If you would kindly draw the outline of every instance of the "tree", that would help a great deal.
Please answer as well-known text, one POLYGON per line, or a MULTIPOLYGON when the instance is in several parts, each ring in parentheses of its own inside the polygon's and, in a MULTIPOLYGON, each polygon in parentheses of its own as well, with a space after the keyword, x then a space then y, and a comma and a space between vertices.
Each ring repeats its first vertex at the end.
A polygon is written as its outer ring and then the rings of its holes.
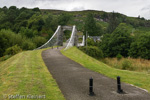
POLYGON ((22 35, 27 37, 30 38, 34 37, 35 35, 32 29, 27 28, 23 27, 21 27, 21 29, 19 33, 22 35))
POLYGON ((150 45, 149 47, 150 41, 150 32, 142 34, 137 38, 136 39, 133 43, 132 43, 130 48, 129 55, 134 58, 136 58, 140 57, 146 59, 150 59, 150 45))
POLYGON ((5 26, 3 24, 6 20, 5 21, 6 15, 3 10, 2 12, 1 10, 0 15, 0 21, 1 25, 0 23, 0 29, 4 28, 5 26))
POLYGON ((41 13, 37 13, 33 15, 28 21, 28 28, 31 29, 41 31, 43 26, 45 25, 43 24, 45 24, 43 19, 41 15, 39 14, 41 13))
POLYGON ((36 12, 41 12, 39 8, 37 7, 32 9, 32 10, 36 12))
POLYGON ((9 44, 7 40, 8 39, 6 35, 1 32, 0 33, 0 56, 3 56, 3 52, 4 53, 6 48, 9 47, 9 44))
POLYGON ((132 41, 132 38, 130 32, 131 34, 131 30, 130 27, 128 27, 125 23, 121 23, 114 31, 112 34, 104 36, 101 43, 101 47, 104 53, 104 55, 111 57, 116 57, 117 54, 121 54, 122 56, 126 57, 128 56, 128 52, 130 48, 130 45, 132 41))
POLYGON ((53 20, 53 16, 51 14, 49 15, 48 16, 45 20, 45 26, 48 30, 50 28, 52 20, 53 20))
POLYGON ((6 49, 17 44, 19 45, 17 46, 20 46, 22 42, 22 37, 20 35, 16 34, 13 32, 9 30, 4 30, 4 29, 0 31, 0 56, 3 56, 6 49))
POLYGON ((44 37, 36 36, 33 38, 32 39, 34 44, 35 42, 36 47, 40 47, 42 45, 46 42, 46 39, 44 37))
POLYGON ((94 19, 93 14, 89 13, 87 16, 86 21, 85 19, 84 31, 86 32, 87 31, 90 36, 97 36, 98 34, 97 35, 97 30, 96 21, 94 19))
POLYGON ((97 36, 102 36, 104 34, 104 30, 101 24, 97 23, 96 24, 97 36))
POLYGON ((4 54, 7 55, 14 55, 22 51, 22 50, 18 45, 14 45, 14 46, 7 48, 4 54))
POLYGON ((7 15, 7 21, 8 21, 14 24, 15 20, 19 13, 19 11, 17 7, 16 6, 13 6, 9 7, 9 9, 7 13, 8 17, 7 15))
POLYGON ((8 10, 8 9, 5 5, 2 9, 2 12, 3 10, 6 14, 8 10))
POLYGON ((119 18, 118 20, 117 14, 113 12, 110 16, 109 22, 109 26, 107 27, 107 31, 108 33, 112 33, 120 23, 119 18))
POLYGON ((110 45, 111 35, 109 34, 104 34, 102 38, 101 39, 102 42, 100 42, 100 47, 102 50, 104 54, 104 57, 109 57, 111 54, 111 50, 110 45))
POLYGON ((61 25, 67 25, 68 21, 72 18, 71 17, 69 14, 63 13, 59 16, 58 20, 58 24, 61 25))

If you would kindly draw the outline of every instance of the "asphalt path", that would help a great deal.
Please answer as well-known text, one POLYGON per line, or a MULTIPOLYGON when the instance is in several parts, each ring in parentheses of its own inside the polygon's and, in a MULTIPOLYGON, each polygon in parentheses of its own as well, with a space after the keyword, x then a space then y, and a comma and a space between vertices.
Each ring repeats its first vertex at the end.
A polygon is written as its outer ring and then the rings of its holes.
POLYGON ((136 87, 132 86, 128 84, 122 83, 122 88, 125 93, 121 94, 117 93, 117 81, 113 79, 107 77, 96 72, 90 70, 73 61, 61 54, 60 49, 62 48, 57 49, 55 48, 53 49, 49 49, 42 52, 42 57, 48 69, 56 81, 66 100, 150 100, 150 93, 136 87), (92 76, 93 80, 93 90, 95 95, 94 96, 90 96, 89 93, 89 80, 92 76))

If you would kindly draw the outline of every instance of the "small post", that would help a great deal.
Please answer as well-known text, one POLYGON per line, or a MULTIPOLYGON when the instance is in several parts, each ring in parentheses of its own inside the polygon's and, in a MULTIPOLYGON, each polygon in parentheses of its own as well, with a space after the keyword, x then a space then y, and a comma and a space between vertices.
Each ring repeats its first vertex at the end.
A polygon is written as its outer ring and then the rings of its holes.
POLYGON ((89 95, 92 96, 94 95, 93 88, 93 78, 90 78, 89 81, 89 95))
POLYGON ((53 45, 52 48, 53 50, 53 45))
POLYGON ((57 48, 58 50, 58 46, 57 44, 57 48))
POLYGON ((121 88, 120 76, 118 76, 117 79, 117 92, 119 93, 123 93, 123 90, 121 88))

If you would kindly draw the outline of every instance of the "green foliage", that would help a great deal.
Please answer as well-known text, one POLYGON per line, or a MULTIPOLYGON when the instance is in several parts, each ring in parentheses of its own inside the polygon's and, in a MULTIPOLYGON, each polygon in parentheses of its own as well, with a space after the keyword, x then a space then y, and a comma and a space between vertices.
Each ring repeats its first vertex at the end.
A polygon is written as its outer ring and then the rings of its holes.
POLYGON ((87 31, 90 36, 98 36, 102 33, 101 32, 102 27, 100 25, 96 25, 96 21, 94 19, 93 14, 89 13, 87 16, 86 21, 85 19, 84 31, 86 32, 87 31))
POLYGON ((18 45, 14 45, 14 46, 7 48, 4 54, 7 55, 14 55, 22 51, 22 50, 18 45))
POLYGON ((67 25, 68 21, 72 18, 71 17, 70 15, 66 13, 62 13, 59 17, 58 20, 58 24, 61 25, 67 25))
POLYGON ((103 54, 102 50, 97 47, 93 46, 89 46, 85 47, 79 47, 80 50, 84 52, 90 56, 94 57, 95 58, 103 58, 103 54))
POLYGON ((122 69, 126 70, 130 68, 132 65, 131 61, 126 59, 127 60, 123 60, 122 65, 122 69))
POLYGON ((116 57, 117 54, 121 54, 122 56, 126 57, 128 56, 128 52, 130 48, 130 45, 132 41, 132 38, 130 32, 130 27, 128 27, 125 23, 121 23, 114 31, 111 35, 104 35, 103 39, 102 37, 102 41, 100 45, 100 46, 103 51, 105 56, 108 57, 106 56, 112 57, 116 57))
MULTIPOLYGON (((136 18, 130 17, 117 13, 109 13, 101 11, 93 11, 87 10, 89 11, 75 12, 71 12, 52 10, 41 10, 38 8, 28 9, 24 7, 20 8, 18 8, 15 6, 10 6, 8 9, 6 6, 2 8, 0 8, 0 30, 2 29, 4 30, 0 32, 0 56, 3 56, 6 49, 13 46, 17 44, 19 46, 23 49, 27 50, 37 46, 40 46, 47 38, 47 40, 52 36, 56 29, 58 25, 76 25, 79 31, 83 32, 84 34, 87 30, 89 35, 94 36, 103 35, 103 38, 101 43, 96 43, 91 40, 88 40, 88 45, 91 46, 99 46, 100 44, 100 48, 102 48, 105 57, 107 56, 112 57, 116 57, 117 54, 121 54, 123 56, 129 56, 137 58, 138 57, 149 59, 149 47, 143 47, 148 44, 145 42, 147 41, 146 36, 140 40, 142 42, 138 42, 136 41, 140 41, 136 39, 141 34, 143 34, 149 31, 150 21, 140 17, 136 18), (122 22, 126 23, 126 25, 120 25, 118 24, 122 22), (107 31, 108 33, 112 33, 111 35, 103 34, 107 31), (134 40, 132 40, 130 33, 132 33, 134 40), (42 36, 44 38, 39 38, 38 36, 42 36), (134 41, 131 46, 128 45, 130 45, 132 41, 134 41), (130 52, 128 54, 130 46, 131 47, 130 52), (108 23, 109 21, 109 25, 108 27, 108 23), (144 41, 141 40, 145 39, 144 41), (134 31, 131 30, 134 29, 134 31), (127 33, 126 35, 124 34, 127 33), (40 41, 35 41, 38 40, 40 41)), ((65 34, 68 40, 70 33, 68 32, 65 34)))
POLYGON ((28 21, 28 28, 32 28, 30 29, 41 31, 43 26, 44 26, 44 23, 45 25, 43 18, 41 17, 43 16, 39 14, 41 13, 37 13, 35 14, 31 17, 30 18, 28 21))
POLYGON ((100 41, 100 47, 102 50, 104 54, 104 57, 109 57, 111 52, 110 41, 112 39, 110 34, 104 34, 102 38, 101 37, 102 41, 101 43, 100 41))
POLYGON ((47 38, 49 39, 53 34, 55 32, 58 25, 58 20, 54 17, 52 17, 54 16, 50 14, 45 18, 44 22, 45 24, 42 29, 41 31, 43 35, 43 33, 45 33, 49 35, 47 38))
POLYGON ((31 9, 36 12, 40 12, 40 10, 37 6, 36 8, 31 9))
POLYGON ((106 28, 101 25, 103 23, 99 24, 101 23, 96 23, 96 25, 97 29, 96 27, 97 32, 97 36, 99 36, 103 35, 106 30, 104 29, 106 28))
POLYGON ((136 38, 134 42, 132 43, 130 48, 129 55, 134 58, 136 58, 140 57, 146 59, 150 59, 150 45, 149 47, 150 41, 150 32, 147 33, 143 34, 142 34, 136 38))
POLYGON ((31 40, 25 40, 22 45, 23 50, 32 50, 36 48, 35 42, 34 44, 31 40))
POLYGON ((12 23, 13 25, 15 22, 15 20, 18 15, 19 15, 19 11, 17 7, 16 6, 13 6, 9 7, 9 9, 7 13, 7 15, 10 15, 6 17, 7 21, 12 23))
POLYGON ((33 41, 35 42, 34 44, 32 39, 31 41, 30 39, 25 37, 25 36, 20 35, 22 34, 16 34, 13 32, 9 30, 3 30, 5 29, 1 30, 0 31, 0 56, 4 56, 4 51, 5 53, 6 49, 15 45, 19 45, 17 46, 21 47, 21 49, 27 50, 31 49, 30 50, 35 48, 37 44, 38 46, 41 42, 42 40, 42 43, 47 40, 43 39, 45 38, 38 38, 37 40, 41 41, 39 42, 37 42, 33 41))
POLYGON ((65 30, 64 33, 64 39, 65 41, 69 39, 71 35, 71 31, 67 30, 65 30))
POLYGON ((3 30, 5 29, 1 30, 0 31, 0 56, 4 56, 3 55, 6 49, 16 44, 21 45, 22 41, 22 37, 21 36, 16 34, 9 30, 3 30))
POLYGON ((38 47, 44 44, 45 42, 46 44, 46 39, 42 37, 38 36, 37 36, 33 38, 33 43, 37 44, 36 45, 36 47, 38 47))
POLYGON ((22 27, 19 33, 24 36, 29 37, 27 38, 31 38, 35 36, 34 32, 37 33, 31 29, 23 27, 22 27))
POLYGON ((126 23, 131 25, 136 28, 138 27, 142 27, 140 26, 145 27, 149 27, 150 25, 149 20, 147 21, 143 18, 139 18, 127 17, 126 19, 126 23))
POLYGON ((0 18, 0 23, 2 23, 7 20, 5 20, 6 16, 6 15, 3 10, 2 12, 1 10, 0 15, 1 15, 0 18))
POLYGON ((96 42, 92 39, 88 38, 87 41, 87 45, 90 46, 98 46, 99 42, 97 40, 96 42))
POLYGON ((117 54, 116 58, 118 59, 116 60, 121 60, 122 59, 122 55, 121 54, 117 54))
POLYGON ((112 33, 120 23, 122 21, 119 20, 120 16, 118 13, 114 13, 114 12, 110 14, 109 25, 107 29, 108 34, 109 33, 112 33))
POLYGON ((2 57, 0 57, 0 61, 4 61, 10 58, 12 56, 10 55, 6 55, 2 57))

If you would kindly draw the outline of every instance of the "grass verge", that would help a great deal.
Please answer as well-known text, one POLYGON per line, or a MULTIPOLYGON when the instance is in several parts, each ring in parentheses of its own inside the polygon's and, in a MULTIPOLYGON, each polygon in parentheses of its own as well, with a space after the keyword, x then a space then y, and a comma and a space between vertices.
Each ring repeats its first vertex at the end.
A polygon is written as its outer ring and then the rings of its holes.
POLYGON ((110 66, 115 68, 128 70, 132 71, 143 72, 149 74, 150 74, 150 60, 147 60, 139 58, 135 59, 131 58, 123 58, 119 60, 116 59, 118 58, 105 58, 101 60, 101 61, 110 66))
POLYGON ((71 48, 65 51, 63 50, 61 50, 62 54, 75 61, 76 62, 89 69, 102 74, 111 78, 116 79, 117 76, 120 76, 122 81, 126 83, 132 84, 139 87, 143 88, 149 91, 150 93, 150 74, 143 73, 141 72, 137 72, 122 70, 116 69, 109 66, 89 56, 84 53, 76 48, 77 47, 72 47, 74 48, 71 48))
POLYGON ((22 100, 38 100, 38 98, 44 98, 40 100, 65 100, 65 99, 60 90, 56 82, 53 78, 51 74, 49 72, 42 59, 41 54, 41 53, 44 49, 43 50, 39 50, 29 51, 22 52, 12 57, 5 61, 0 63, 0 100, 9 100, 10 97, 15 99, 16 100, 20 100, 22 95, 22 100), (16 95, 20 95, 21 96, 16 96, 16 95), (32 94, 32 98, 31 96, 32 94))

